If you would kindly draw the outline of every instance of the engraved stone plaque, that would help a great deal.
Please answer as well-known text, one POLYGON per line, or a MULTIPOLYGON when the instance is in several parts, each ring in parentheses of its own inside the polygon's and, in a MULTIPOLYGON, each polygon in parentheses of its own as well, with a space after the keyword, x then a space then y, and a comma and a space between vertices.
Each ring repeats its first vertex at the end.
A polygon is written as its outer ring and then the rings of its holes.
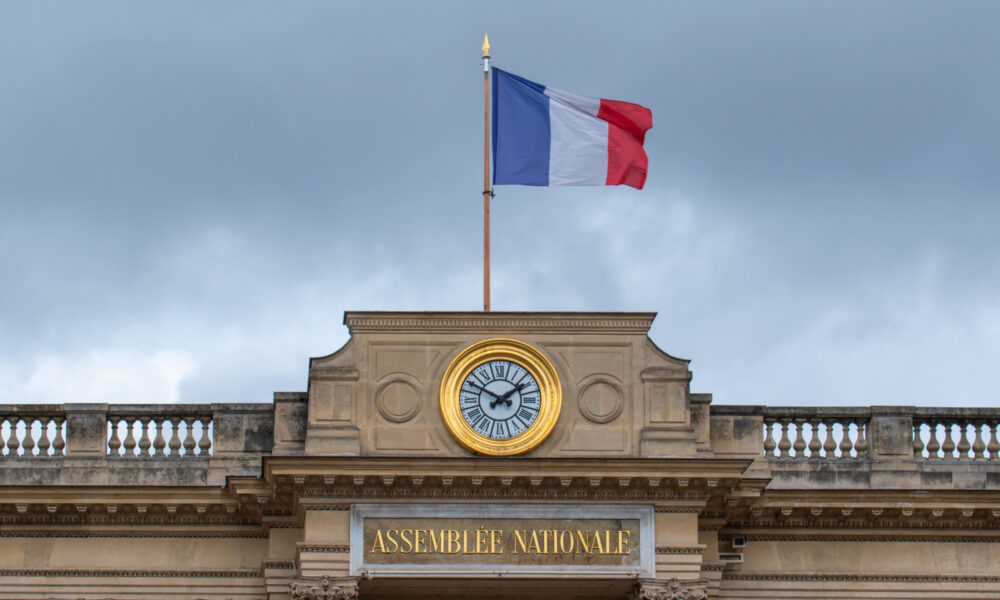
POLYGON ((353 574, 397 576, 441 574, 550 576, 566 573, 604 577, 654 577, 652 510, 649 506, 567 505, 383 504, 354 504, 351 510, 351 569, 353 574))

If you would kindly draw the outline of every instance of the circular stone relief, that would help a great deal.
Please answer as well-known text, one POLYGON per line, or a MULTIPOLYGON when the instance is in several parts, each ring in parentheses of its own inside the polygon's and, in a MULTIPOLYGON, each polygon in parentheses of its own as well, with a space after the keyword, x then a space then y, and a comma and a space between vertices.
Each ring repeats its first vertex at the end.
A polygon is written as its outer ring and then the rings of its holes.
POLYGON ((400 380, 395 380, 383 384, 377 391, 375 404, 380 415, 388 421, 399 423, 408 421, 415 417, 420 408, 418 391, 410 383, 400 380))
POLYGON ((590 383, 582 389, 579 396, 578 405, 581 412, 588 420, 597 423, 608 423, 619 416, 623 408, 624 400, 621 388, 616 384, 610 381, 601 379, 590 383))

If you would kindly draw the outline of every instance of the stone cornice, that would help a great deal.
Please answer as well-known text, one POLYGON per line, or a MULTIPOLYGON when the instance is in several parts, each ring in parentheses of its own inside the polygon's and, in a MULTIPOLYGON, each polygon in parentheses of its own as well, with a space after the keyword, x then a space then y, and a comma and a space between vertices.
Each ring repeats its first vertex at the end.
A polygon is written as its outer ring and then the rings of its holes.
POLYGON ((618 312, 598 313, 553 312, 549 313, 523 312, 361 312, 349 311, 344 314, 344 324, 348 326, 351 336, 360 333, 412 333, 454 331, 470 331, 572 333, 618 334, 647 334, 656 313, 622 313, 618 312))
MULTIPOLYGON (((920 535, 904 532, 878 534, 846 531, 837 534, 804 532, 795 534, 789 533, 745 533, 741 531, 738 535, 750 541, 803 542, 904 542, 927 543, 977 543, 1000 544, 1000 536, 994 535, 940 535, 932 533, 920 535)), ((719 540, 730 541, 736 534, 719 534, 719 540)))
POLYGON ((935 575, 849 574, 809 574, 779 573, 739 573, 725 572, 722 580, 749 581, 795 581, 828 582, 890 583, 1000 583, 1000 576, 952 575, 947 574, 935 575))
POLYGON ((388 490, 375 488, 362 489, 338 488, 304 489, 297 496, 297 504, 306 510, 342 510, 343 502, 354 502, 428 500, 469 501, 556 502, 583 502, 657 503, 656 512, 699 513, 709 495, 695 491, 682 493, 661 489, 635 489, 622 491, 613 489, 598 490, 583 486, 572 489, 553 487, 539 489, 486 487, 488 488, 423 486, 418 488, 397 488, 388 490))
POLYGON ((128 569, 0 569, 0 577, 117 577, 135 577, 139 578, 154 577, 189 578, 258 578, 263 576, 262 570, 258 569, 210 570, 150 570, 128 569))
POLYGON ((40 485, 38 486, 3 487, 2 504, 73 504, 106 505, 141 504, 152 505, 165 504, 178 505, 236 505, 231 497, 222 489, 209 487, 127 486, 74 486, 40 485))
POLYGON ((655 554, 697 554, 699 555, 704 553, 706 546, 704 545, 700 545, 696 546, 655 546, 655 554))
MULTIPOLYGON (((264 467, 265 479, 272 480, 279 477, 292 478, 299 476, 361 478, 376 477, 472 477, 489 478, 524 477, 529 479, 544 474, 546 479, 556 480, 567 477, 589 479, 599 477, 616 480, 621 478, 667 480, 671 478, 693 482, 699 480, 740 479, 753 459, 704 459, 690 458, 622 459, 593 458, 581 459, 543 459, 521 458, 514 460, 504 458, 362 457, 343 457, 266 457, 264 467)), ((261 485, 256 480, 229 478, 236 493, 244 493, 239 489, 242 484, 261 485)))
MULTIPOLYGON (((28 530, 3 528, 0 532, 0 537, 31 538, 154 538, 241 539, 267 539, 269 535, 260 531, 233 531, 229 532, 202 528, 191 529, 191 525, 201 525, 196 523, 186 523, 183 530, 177 531, 162 530, 156 531, 137 530, 133 527, 122 530, 107 529, 103 530, 84 530, 76 529, 70 530, 49 528, 28 530)), ((88 526, 92 526, 91 522, 86 524, 88 526)))
POLYGON ((754 501, 754 507, 776 509, 788 506, 805 506, 833 508, 863 508, 869 506, 890 506, 914 508, 995 509, 1000 505, 1000 490, 992 489, 938 489, 929 494, 908 488, 871 490, 845 489, 775 489, 768 487, 759 499, 754 501))

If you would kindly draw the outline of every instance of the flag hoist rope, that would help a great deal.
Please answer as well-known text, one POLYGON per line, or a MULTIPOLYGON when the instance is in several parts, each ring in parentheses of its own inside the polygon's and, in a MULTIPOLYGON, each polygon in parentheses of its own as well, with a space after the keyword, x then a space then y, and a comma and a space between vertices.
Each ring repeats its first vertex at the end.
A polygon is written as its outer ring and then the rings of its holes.
POLYGON ((489 81, 490 61, 488 36, 484 34, 484 41, 482 46, 484 71, 484 178, 483 195, 484 217, 484 311, 490 312, 490 201, 493 194, 490 183, 490 169, 489 162, 490 148, 489 87, 489 81))

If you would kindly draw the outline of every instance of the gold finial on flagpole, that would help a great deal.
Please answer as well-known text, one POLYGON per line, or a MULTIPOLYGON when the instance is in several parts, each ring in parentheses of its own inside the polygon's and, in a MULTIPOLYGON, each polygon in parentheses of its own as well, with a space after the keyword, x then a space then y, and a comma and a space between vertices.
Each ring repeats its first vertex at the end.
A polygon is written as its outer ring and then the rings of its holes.
POLYGON ((489 56, 490 45, 488 39, 488 35, 484 33, 484 40, 482 48, 483 52, 484 58, 488 58, 489 56))

